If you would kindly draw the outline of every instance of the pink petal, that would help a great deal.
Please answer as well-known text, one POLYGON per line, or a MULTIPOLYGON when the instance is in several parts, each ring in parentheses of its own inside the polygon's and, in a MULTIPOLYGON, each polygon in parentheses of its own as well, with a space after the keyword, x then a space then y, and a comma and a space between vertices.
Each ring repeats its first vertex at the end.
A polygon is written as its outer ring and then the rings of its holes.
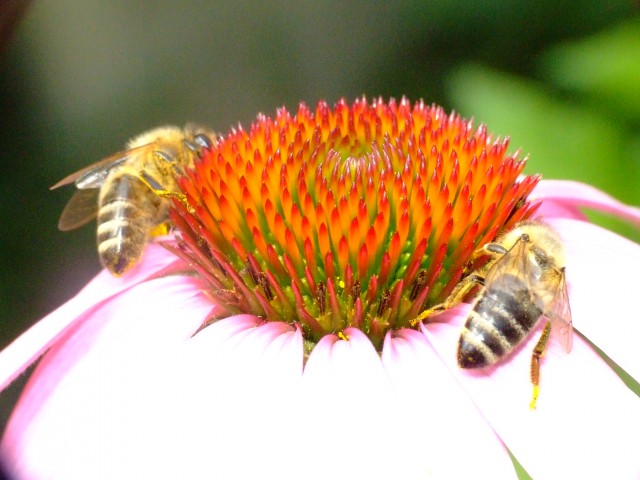
POLYGON ((567 254, 567 277, 570 290, 571 306, 574 326, 631 375, 640 380, 640 358, 637 341, 640 336, 640 315, 637 307, 638 289, 638 269, 640 265, 640 245, 609 231, 588 223, 570 220, 557 219, 548 221, 560 234, 566 246, 567 254))
POLYGON ((582 339, 576 336, 572 352, 566 355, 556 344, 551 344, 542 363, 540 394, 537 409, 532 411, 528 408, 532 392, 529 377, 530 354, 540 333, 532 335, 510 359, 496 367, 481 371, 464 371, 458 368, 456 361, 456 349, 461 325, 469 308, 467 305, 443 314, 438 320, 450 323, 430 323, 423 330, 428 340, 439 354, 452 374, 472 398, 484 416, 514 455, 533 478, 638 478, 640 471, 636 447, 640 442, 640 399, 632 393, 582 339))
MULTIPOLYGON (((37 413, 19 423, 12 420, 0 450, 14 471, 24 478, 176 478, 264 478, 265 472, 278 472, 278 478, 297 478, 308 467, 309 455, 317 456, 317 452, 304 449, 301 433, 307 433, 302 416, 291 409, 297 405, 302 366, 302 338, 299 331, 287 324, 273 323, 262 325, 262 320, 246 315, 220 320, 192 337, 183 334, 200 324, 189 319, 203 316, 210 306, 205 303, 199 312, 188 307, 188 299, 173 303, 178 296, 174 291, 160 306, 150 308, 144 324, 117 335, 108 335, 112 340, 95 342, 79 364, 67 373, 37 413), (151 338, 140 337, 145 327, 151 338), (296 449, 307 455, 304 459, 296 449)), ((135 298, 142 303, 146 298, 137 291, 135 298)))
MULTIPOLYGON (((553 217, 553 212, 544 212, 545 204, 549 201, 559 204, 564 204, 571 207, 584 207, 612 214, 612 215, 621 217, 633 223, 640 225, 640 209, 626 205, 592 186, 580 182, 563 180, 543 180, 538 183, 529 197, 530 201, 542 200, 544 201, 541 207, 544 213, 550 213, 553 217)), ((577 218, 573 216, 569 218, 577 218)))
MULTIPOLYGON (((73 325, 41 361, 23 392, 6 429, 0 448, 3 457, 19 478, 46 478, 53 473, 63 478, 81 476, 72 458, 83 458, 87 467, 99 456, 104 442, 117 440, 99 436, 103 428, 108 432, 123 425, 139 412, 132 411, 128 390, 138 391, 147 379, 146 372, 158 368, 166 350, 183 344, 198 327, 212 308, 210 301, 201 292, 201 286, 193 278, 167 277, 146 282, 136 286, 107 303, 97 307, 80 323, 73 325), (69 475, 59 473, 57 469, 68 470, 69 475), (78 452, 85 452, 85 458, 78 452)), ((142 392, 139 397, 150 403, 156 401, 142 392)))
MULTIPOLYGON (((308 450, 322 456, 328 461, 314 463, 313 478, 458 478, 457 473, 478 471, 464 462, 450 463, 446 460, 459 455, 465 444, 465 432, 461 435, 444 422, 435 420, 440 414, 450 419, 457 415, 456 411, 448 413, 430 407, 438 407, 429 397, 440 398, 441 387, 448 393, 447 382, 456 389, 450 378, 442 378, 443 382, 427 385, 423 378, 434 380, 443 369, 441 362, 424 350, 424 342, 411 338, 411 333, 406 333, 410 340, 396 339, 388 341, 382 361, 365 335, 356 329, 346 329, 350 340, 341 340, 336 336, 329 336, 322 339, 311 354, 303 374, 302 397, 304 402, 306 437, 305 444, 308 450), (428 371, 427 362, 435 373, 428 371), (418 386, 412 384, 412 380, 418 380, 418 386)), ((470 427, 471 439, 482 439, 490 442, 486 449, 487 455, 480 464, 488 467, 494 478, 515 478, 514 469, 499 441, 468 402, 466 413, 462 411, 462 418, 473 418, 470 427)), ((475 453, 478 449, 476 444, 470 462, 481 456, 475 453)))
POLYGON ((52 345, 72 326, 97 305, 166 268, 172 264, 176 264, 176 257, 158 244, 149 244, 139 264, 121 278, 115 278, 105 270, 99 274, 82 290, 72 299, 38 322, 4 349, 0 354, 0 392, 31 364, 48 348, 52 345))
POLYGON ((382 361, 395 389, 399 401, 404 398, 405 408, 394 409, 394 417, 410 426, 404 437, 408 455, 417 455, 429 468, 428 472, 435 478, 475 478, 480 474, 494 479, 507 478, 516 478, 514 467, 504 446, 493 430, 480 414, 466 393, 452 377, 422 333, 412 330, 402 330, 387 336, 382 353, 382 361), (413 446, 418 446, 419 450, 415 452, 413 446))
POLYGON ((423 460, 424 452, 419 441, 422 434, 426 436, 430 432, 419 432, 413 428, 412 417, 421 414, 417 398, 415 408, 406 404, 408 400, 397 395, 377 353, 364 334, 354 329, 347 329, 349 341, 341 340, 334 336, 324 337, 310 355, 303 375, 302 396, 304 403, 306 432, 305 444, 309 452, 316 452, 313 470, 314 478, 430 478, 430 465, 423 460))
MULTIPOLYGON (((310 452, 304 448, 304 435, 309 435, 305 421, 310 412, 301 415, 299 399, 303 352, 301 333, 290 325, 282 323, 262 324, 261 320, 255 317, 256 323, 252 326, 245 315, 223 320, 205 329, 186 343, 180 351, 168 382, 174 392, 171 403, 162 407, 173 413, 168 420, 167 437, 161 439, 169 445, 159 447, 172 456, 171 466, 176 475, 172 478, 251 478, 298 478, 308 466, 310 452)), ((166 477, 161 469, 153 472, 166 477)), ((149 458, 155 454, 149 450, 149 458)))
POLYGON ((554 218, 566 218, 580 220, 587 220, 587 215, 578 207, 572 204, 569 204, 565 202, 553 200, 544 200, 536 211, 535 217, 541 217, 545 219, 554 218))

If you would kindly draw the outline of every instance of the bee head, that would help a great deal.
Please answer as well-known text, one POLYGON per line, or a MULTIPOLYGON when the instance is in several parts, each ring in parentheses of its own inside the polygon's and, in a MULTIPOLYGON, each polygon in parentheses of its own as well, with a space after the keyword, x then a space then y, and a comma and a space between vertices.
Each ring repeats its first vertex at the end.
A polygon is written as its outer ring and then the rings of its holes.
POLYGON ((528 243, 528 249, 531 256, 531 261, 539 267, 540 271, 545 271, 552 269, 563 270, 565 265, 565 260, 564 249, 559 235, 548 225, 542 222, 528 221, 519 224, 501 238, 500 242, 506 249, 510 249, 519 241, 524 241, 528 243))

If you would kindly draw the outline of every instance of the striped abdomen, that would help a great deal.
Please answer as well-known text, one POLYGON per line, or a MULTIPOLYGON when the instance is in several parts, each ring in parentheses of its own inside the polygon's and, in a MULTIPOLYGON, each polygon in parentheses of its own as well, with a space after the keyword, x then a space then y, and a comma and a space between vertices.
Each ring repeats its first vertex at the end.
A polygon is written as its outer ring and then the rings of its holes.
POLYGON ((480 368, 494 363, 505 356, 526 337, 542 314, 540 309, 531 301, 531 294, 523 280, 515 275, 507 274, 500 281, 500 287, 490 286, 482 291, 477 299, 469 316, 459 340, 458 351, 458 365, 463 368, 480 368))
POLYGON ((116 275, 121 275, 139 259, 144 248, 151 229, 155 224, 161 204, 161 199, 152 193, 146 185, 134 176, 116 171, 112 171, 102 188, 99 201, 97 236, 98 251, 102 265, 116 275))

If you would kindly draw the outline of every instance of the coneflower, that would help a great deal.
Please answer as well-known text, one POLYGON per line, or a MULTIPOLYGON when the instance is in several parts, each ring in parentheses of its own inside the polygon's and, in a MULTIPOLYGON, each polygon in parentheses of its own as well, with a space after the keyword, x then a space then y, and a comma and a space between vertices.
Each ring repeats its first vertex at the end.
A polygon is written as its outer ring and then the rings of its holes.
POLYGON ((543 362, 542 394, 536 411, 530 411, 529 358, 536 334, 500 365, 475 372, 461 371, 456 365, 457 338, 470 307, 467 303, 422 323, 415 320, 421 312, 443 301, 469 269, 472 252, 524 219, 541 217, 558 231, 566 244, 568 281, 575 328, 633 376, 640 376, 640 360, 634 352, 640 330, 634 319, 634 265, 640 265, 640 246, 585 221, 578 207, 602 209, 640 224, 640 210, 624 205, 589 186, 522 175, 525 160, 507 153, 507 141, 491 137, 484 128, 436 106, 361 98, 352 104, 340 100, 333 108, 321 101, 313 111, 302 104, 294 115, 281 108, 272 119, 261 114, 248 131, 238 127, 219 139, 180 181, 181 193, 170 216, 177 233, 150 245, 138 266, 118 280, 103 272, 73 299, 43 319, 0 354, 0 379, 5 385, 46 350, 21 397, 0 443, 0 459, 15 478, 353 478, 477 478, 515 478, 510 452, 534 478, 636 478, 640 473, 635 447, 640 429, 640 401, 579 334, 570 355, 558 352, 552 343, 543 362))

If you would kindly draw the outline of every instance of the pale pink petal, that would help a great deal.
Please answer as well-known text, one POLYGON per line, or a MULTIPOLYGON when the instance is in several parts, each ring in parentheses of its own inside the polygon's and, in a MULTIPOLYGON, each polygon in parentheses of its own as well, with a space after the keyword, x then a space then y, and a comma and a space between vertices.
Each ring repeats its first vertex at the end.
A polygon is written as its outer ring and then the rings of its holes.
POLYGON ((640 267, 640 245, 609 231, 588 223, 571 220, 554 219, 548 221, 560 234, 567 249, 567 266, 566 273, 569 285, 574 326, 631 375, 640 380, 640 358, 637 339, 640 338, 640 311, 636 306, 639 292, 638 271, 640 267))
POLYGON ((422 333, 412 330, 402 330, 387 335, 382 354, 382 361, 394 387, 394 394, 404 401, 404 408, 394 409, 394 416, 408 425, 404 438, 408 455, 417 455, 434 478, 517 478, 514 467, 504 446, 463 389, 453 379, 422 333))
MULTIPOLYGON (((297 404, 302 366, 302 338, 300 332, 290 325, 279 323, 262 324, 262 319, 246 315, 220 320, 192 337, 188 332, 198 325, 189 318, 202 317, 210 306, 205 301, 200 312, 189 307, 186 297, 179 305, 162 304, 148 312, 147 328, 157 328, 161 333, 150 337, 151 344, 144 342, 144 353, 129 345, 138 334, 126 331, 119 335, 110 335, 111 341, 99 342, 82 358, 79 366, 69 371, 34 419, 13 427, 17 431, 4 439, 1 452, 10 460, 20 459, 22 478, 131 478, 263 478, 268 471, 282 478, 299 478, 309 464, 295 449, 303 450, 300 433, 305 430, 303 417, 292 410, 297 404)), ((135 298, 151 302, 138 292, 135 298)), ((317 452, 305 451, 315 458, 317 452)))
POLYGON ((423 460, 424 453, 418 440, 420 434, 413 428, 412 417, 420 414, 419 399, 412 405, 407 405, 408 399, 397 395, 377 353, 364 334, 354 329, 346 329, 350 340, 341 340, 334 336, 326 336, 318 344, 309 357, 303 376, 302 396, 307 414, 305 421, 306 432, 305 443, 310 452, 316 452, 312 478, 435 478, 428 462, 423 460))
POLYGON ((629 206, 621 202, 592 186, 577 181, 561 180, 542 180, 536 185, 528 199, 534 201, 541 200, 562 203, 575 207, 584 207, 608 213, 625 219, 633 223, 640 225, 640 209, 635 207, 629 206))
POLYGON ((613 372, 582 339, 576 336, 572 352, 566 355, 557 344, 551 344, 542 363, 540 393, 537 409, 532 411, 529 407, 532 391, 529 378, 530 355, 539 333, 531 336, 508 361, 484 371, 462 370, 457 366, 456 351, 460 327, 470 307, 466 305, 445 313, 436 320, 449 323, 431 323, 422 328, 427 338, 446 364, 450 372, 470 395, 484 416, 514 455, 533 478, 638 478, 640 474, 637 446, 640 442, 640 399, 625 386, 613 372))
MULTIPOLYGON (((223 320, 200 332, 182 347, 167 380, 173 388, 172 395, 162 406, 172 414, 165 423, 167 438, 160 438, 158 448, 172 456, 168 478, 300 478, 319 453, 305 449, 304 442, 309 433, 306 422, 311 413, 302 409, 300 399, 300 386, 302 374, 303 344, 301 333, 290 325, 282 323, 263 324, 259 318, 252 327, 244 315, 223 320)), ((150 472, 166 478, 165 469, 154 468, 150 472)), ((155 452, 148 450, 148 455, 151 459, 155 452)))
POLYGON ((43 359, 34 372, 17 405, 3 437, 0 451, 12 470, 21 474, 21 478, 48 478, 49 473, 64 478, 80 478, 82 473, 74 465, 75 460, 88 468, 106 442, 118 440, 99 434, 103 428, 107 433, 116 428, 122 428, 136 414, 135 407, 142 407, 129 396, 129 389, 147 402, 156 402, 155 398, 149 397, 141 386, 155 378, 146 374, 163 364, 159 360, 167 349, 183 344, 212 310, 212 305, 201 291, 201 285, 192 278, 168 277, 145 282, 94 309, 83 322, 77 324, 65 334, 43 359), (128 415, 120 415, 125 409, 128 415))
POLYGON ((424 340, 414 337, 410 331, 406 337, 389 340, 382 361, 367 338, 359 330, 347 329, 348 341, 332 336, 323 338, 311 354, 303 376, 303 407, 307 412, 304 425, 306 429, 305 444, 311 452, 318 452, 314 465, 312 478, 413 478, 456 479, 462 473, 486 470, 494 478, 516 478, 513 467, 500 443, 468 401, 454 399, 445 407, 448 413, 432 408, 445 405, 452 387, 456 394, 460 393, 446 376, 440 376, 443 366, 435 356, 425 348, 424 340), (451 426, 435 418, 439 415, 451 419, 469 419, 469 447, 473 439, 487 441, 481 449, 474 445, 467 464, 458 460, 465 453, 467 429, 455 429, 461 422, 454 420, 451 426), (447 410, 452 406, 463 406, 463 411, 447 410), (481 457, 480 464, 472 464, 481 457), (486 452, 486 458, 479 452, 486 452))
POLYGON ((72 299, 34 325, 0 352, 0 392, 44 352, 48 348, 53 344, 72 326, 97 305, 166 268, 173 264, 182 263, 176 257, 160 245, 149 244, 139 264, 123 277, 116 279, 108 272, 104 270, 99 274, 72 299))

